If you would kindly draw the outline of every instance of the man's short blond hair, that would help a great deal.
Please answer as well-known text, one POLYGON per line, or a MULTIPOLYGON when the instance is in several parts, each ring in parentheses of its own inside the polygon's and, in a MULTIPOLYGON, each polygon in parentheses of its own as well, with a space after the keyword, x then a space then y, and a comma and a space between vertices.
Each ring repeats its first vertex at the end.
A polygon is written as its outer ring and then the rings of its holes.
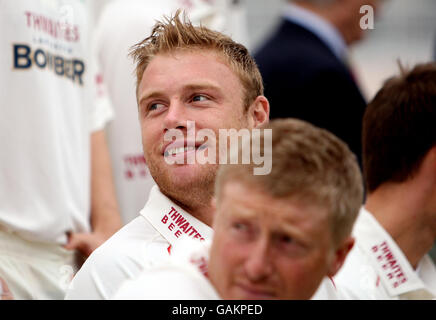
POLYGON ((139 85, 142 79, 143 74, 151 60, 158 54, 165 54, 175 52, 179 50, 210 50, 215 52, 222 56, 241 81, 244 91, 244 105, 247 110, 249 106, 255 100, 257 96, 263 95, 263 86, 261 74, 254 60, 245 46, 234 41, 229 37, 219 32, 214 31, 202 26, 193 26, 191 22, 187 19, 185 14, 180 18, 181 12, 179 9, 173 17, 164 17, 164 21, 158 21, 155 25, 150 36, 132 47, 130 55, 136 63, 136 74, 137 80, 136 89, 137 95, 139 85))
MULTIPOLYGON (((272 129, 272 169, 269 175, 253 175, 254 164, 220 165, 217 176, 215 190, 218 203, 220 199, 220 194, 224 184, 230 181, 242 182, 249 188, 257 188, 274 197, 291 200, 296 199, 327 208, 329 216, 334 244, 337 245, 350 234, 356 218, 363 201, 363 187, 362 176, 355 156, 345 143, 328 131, 316 127, 304 121, 293 119, 280 119, 271 121, 265 128, 272 129)), ((259 140, 263 142, 263 131, 259 140)))

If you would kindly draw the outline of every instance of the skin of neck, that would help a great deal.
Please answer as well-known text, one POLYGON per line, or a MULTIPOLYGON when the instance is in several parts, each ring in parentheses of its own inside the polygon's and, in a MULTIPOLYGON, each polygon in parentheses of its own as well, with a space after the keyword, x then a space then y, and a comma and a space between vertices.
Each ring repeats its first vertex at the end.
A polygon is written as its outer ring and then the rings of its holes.
POLYGON ((209 192, 213 189, 213 184, 208 193, 208 190, 202 190, 202 192, 192 192, 191 195, 184 198, 183 202, 179 201, 173 197, 169 196, 173 202, 174 202, 190 214, 209 226, 212 226, 214 207, 212 206, 213 192, 209 192))
POLYGON ((391 236, 403 252, 413 268, 416 268, 419 262, 423 257, 432 247, 436 238, 436 185, 435 181, 436 163, 436 147, 433 152, 429 153, 423 161, 417 173, 412 177, 405 181, 400 183, 388 182, 384 183, 371 193, 368 196, 365 208, 372 213, 375 218, 391 236))

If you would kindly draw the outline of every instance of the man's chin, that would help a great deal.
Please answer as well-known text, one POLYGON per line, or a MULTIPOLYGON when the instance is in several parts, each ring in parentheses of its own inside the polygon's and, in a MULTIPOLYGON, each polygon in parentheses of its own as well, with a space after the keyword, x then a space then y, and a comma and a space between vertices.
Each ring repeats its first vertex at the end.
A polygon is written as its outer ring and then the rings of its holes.
POLYGON ((168 177, 172 180, 174 184, 194 183, 194 181, 201 180, 203 175, 207 174, 207 169, 204 165, 196 164, 185 164, 181 165, 171 165, 167 167, 168 177))
POLYGON ((189 192, 194 192, 195 189, 203 189, 203 193, 208 191, 204 188, 213 187, 213 185, 217 168, 198 164, 186 164, 184 165, 169 165, 159 170, 159 174, 154 175, 152 174, 158 186, 164 190, 171 194, 181 194, 189 192))

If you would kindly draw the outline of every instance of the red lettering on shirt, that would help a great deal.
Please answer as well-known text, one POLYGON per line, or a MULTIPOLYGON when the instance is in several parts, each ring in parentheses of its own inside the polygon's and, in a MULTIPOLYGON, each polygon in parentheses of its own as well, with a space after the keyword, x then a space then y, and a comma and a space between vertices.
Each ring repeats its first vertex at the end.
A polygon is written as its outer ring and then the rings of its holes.
POLYGON ((80 39, 79 29, 78 25, 74 25, 69 23, 62 20, 55 20, 49 17, 39 14, 28 11, 24 12, 26 19, 26 26, 36 31, 45 33, 54 38, 62 40, 69 42, 78 42, 80 39))
POLYGON ((177 213, 177 210, 175 208, 171 207, 171 209, 168 213, 169 217, 171 214, 172 213, 174 212, 177 213))
POLYGON ((372 251, 376 256, 377 261, 381 266, 384 272, 386 277, 389 281, 393 288, 396 288, 403 283, 405 283, 407 280, 402 269, 389 246, 385 240, 381 244, 375 245, 371 247, 372 251))
POLYGON ((192 228, 192 232, 188 235, 191 236, 195 233, 197 233, 197 230, 195 228, 191 227, 192 228))
MULTIPOLYGON (((128 154, 124 155, 122 159, 123 163, 123 167, 124 171, 130 173, 125 177, 129 180, 132 180, 136 178, 144 179, 149 177, 149 174, 145 159, 142 153, 138 154, 128 154)), ((103 83, 99 84, 100 79, 97 78, 95 82, 97 83, 98 91, 99 96, 105 94, 105 89, 102 84, 103 83)))
MULTIPOLYGON (((180 229, 183 230, 186 234, 187 232, 187 230, 186 230, 189 225, 189 222, 187 222, 181 226, 180 229)), ((190 230, 192 228, 191 226, 190 230)))
POLYGON ((182 224, 186 222, 186 219, 182 216, 180 215, 176 221, 176 224, 180 227, 182 224))
POLYGON ((172 206, 170 210, 162 219, 162 221, 165 225, 170 217, 174 222, 169 224, 168 229, 173 232, 174 236, 178 238, 184 233, 188 234, 188 236, 192 237, 201 241, 205 240, 201 235, 187 220, 184 216, 173 207, 172 206))

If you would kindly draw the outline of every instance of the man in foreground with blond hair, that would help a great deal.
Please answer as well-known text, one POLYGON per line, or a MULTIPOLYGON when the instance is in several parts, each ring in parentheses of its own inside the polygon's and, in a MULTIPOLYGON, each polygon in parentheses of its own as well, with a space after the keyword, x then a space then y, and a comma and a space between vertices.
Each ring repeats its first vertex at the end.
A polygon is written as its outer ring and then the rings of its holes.
MULTIPOLYGON (((208 239, 212 236, 211 224, 213 209, 211 205, 217 164, 210 163, 202 164, 198 162, 178 164, 168 164, 173 160, 184 160, 194 154, 203 153, 204 139, 188 136, 189 129, 208 130, 218 135, 220 129, 231 129, 254 128, 268 122, 269 104, 263 93, 262 79, 255 63, 246 48, 220 33, 201 27, 195 27, 190 23, 179 18, 180 13, 176 13, 175 17, 156 24, 150 36, 133 48, 132 55, 137 63, 137 97, 144 155, 152 176, 158 185, 152 189, 148 202, 138 217, 124 227, 105 243, 89 258, 73 280, 66 299, 109 299, 125 280, 137 276, 145 266, 151 266, 167 258, 183 238, 208 239), (182 141, 171 142, 165 139, 165 135, 172 130, 181 131, 182 141)), ((212 147, 205 148, 210 152, 214 151, 212 147)))
POLYGON ((146 269, 139 278, 126 282, 114 298, 119 299, 229 299, 335 299, 340 298, 329 281, 341 267, 354 242, 350 234, 363 199, 362 177, 355 156, 342 141, 327 131, 296 119, 273 120, 261 135, 272 129, 271 148, 263 148, 264 152, 271 154, 272 169, 269 175, 253 175, 254 164, 221 165, 216 181, 216 212, 214 216, 214 237, 210 250, 206 244, 180 246, 168 262, 146 269), (321 289, 312 297, 324 280, 321 289))

